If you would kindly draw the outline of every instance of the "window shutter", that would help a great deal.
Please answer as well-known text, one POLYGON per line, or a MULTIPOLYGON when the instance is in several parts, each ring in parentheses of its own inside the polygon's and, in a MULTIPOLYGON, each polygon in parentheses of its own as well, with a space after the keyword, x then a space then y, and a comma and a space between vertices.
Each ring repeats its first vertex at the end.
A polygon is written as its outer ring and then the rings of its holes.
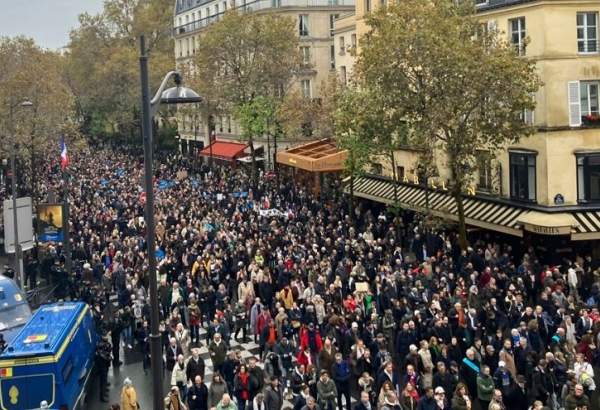
MULTIPOLYGON (((535 110, 530 110, 526 109, 524 113, 524 121, 527 125, 532 126, 534 125, 535 119, 535 110)), ((535 100, 535 94, 531 94, 531 97, 534 102, 535 100)))
POLYGON ((568 81, 568 97, 569 119, 569 125, 575 127, 581 125, 581 118, 580 95, 580 81, 568 81))
POLYGON ((525 111, 524 109, 524 122, 528 125, 532 126, 534 123, 534 112, 535 111, 526 109, 525 111))

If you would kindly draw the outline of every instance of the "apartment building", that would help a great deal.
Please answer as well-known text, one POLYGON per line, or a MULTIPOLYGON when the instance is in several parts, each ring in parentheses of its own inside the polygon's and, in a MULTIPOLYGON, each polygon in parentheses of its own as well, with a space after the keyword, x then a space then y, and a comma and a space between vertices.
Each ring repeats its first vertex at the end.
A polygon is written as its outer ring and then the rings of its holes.
POLYGON ((334 65, 340 82, 344 85, 351 81, 356 57, 356 52, 358 44, 356 30, 356 14, 353 12, 341 15, 334 21, 334 37, 335 61, 334 65))
MULTIPOLYGON (((176 0, 174 23, 175 56, 177 65, 189 61, 202 45, 202 31, 211 24, 217 21, 229 10, 234 9, 241 12, 272 13, 293 18, 296 22, 297 32, 300 42, 300 51, 307 68, 301 72, 294 84, 306 98, 319 98, 321 86, 325 85, 330 74, 335 71, 334 21, 341 15, 354 11, 354 0, 176 0)), ((179 132, 182 139, 199 141, 208 146, 208 126, 202 122, 201 116, 193 113, 184 115, 179 122, 179 132)), ((231 116, 224 116, 214 119, 214 130, 217 138, 235 140, 240 136, 240 129, 231 116)), ((281 149, 290 144, 286 141, 279 141, 281 149)))
MULTIPOLYGON (((598 30, 600 7, 599 1, 574 0, 540 1, 534 0, 476 0, 478 16, 489 29, 495 29, 511 43, 522 57, 535 60, 543 84, 535 96, 537 106, 534 112, 524 112, 523 119, 536 127, 534 135, 506 148, 493 159, 485 152, 481 153, 480 172, 465 198, 467 225, 521 237, 540 237, 553 246, 579 241, 580 247, 587 241, 600 239, 600 62, 598 30)), ((418 152, 403 149, 395 154, 401 187, 398 200, 405 207, 416 210, 429 209, 434 215, 456 220, 456 205, 445 189, 449 182, 447 170, 440 169, 440 178, 430 181, 427 190, 414 172, 418 152)), ((391 169, 389 164, 381 164, 381 177, 366 177, 356 182, 354 192, 366 198, 391 203, 391 169)), ((360 0, 356 7, 356 26, 358 41, 368 28, 364 23, 364 15, 375 7, 371 0, 360 0)), ((594 241, 593 246, 598 252, 600 241, 594 241)))

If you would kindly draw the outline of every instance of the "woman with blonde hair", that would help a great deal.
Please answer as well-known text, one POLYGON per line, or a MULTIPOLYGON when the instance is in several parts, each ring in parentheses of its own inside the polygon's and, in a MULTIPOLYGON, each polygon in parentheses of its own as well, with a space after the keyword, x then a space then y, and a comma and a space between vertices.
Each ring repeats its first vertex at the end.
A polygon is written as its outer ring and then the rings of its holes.
POLYGON ((139 405, 137 402, 137 394, 135 389, 130 378, 126 378, 123 383, 123 387, 121 395, 121 409, 126 410, 135 410, 139 409, 139 405))
POLYGON ((388 393, 396 394, 392 384, 389 380, 384 382, 380 389, 378 396, 377 405, 377 409, 380 410, 385 406, 388 393))

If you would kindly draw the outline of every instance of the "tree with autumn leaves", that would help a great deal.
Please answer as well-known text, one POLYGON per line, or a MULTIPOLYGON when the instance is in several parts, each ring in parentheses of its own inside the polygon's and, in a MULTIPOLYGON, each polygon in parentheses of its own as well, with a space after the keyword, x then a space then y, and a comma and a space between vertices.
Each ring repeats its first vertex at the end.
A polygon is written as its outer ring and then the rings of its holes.
MULTIPOLYGON (((355 92, 366 96, 367 100, 356 112, 355 122, 375 123, 379 129, 390 135, 365 141, 379 146, 374 149, 381 152, 390 146, 389 138, 402 136, 402 128, 408 144, 434 154, 423 158, 426 167, 435 173, 436 164, 442 164, 450 170, 451 178, 449 190, 457 202, 460 244, 464 249, 467 245, 463 195, 465 188, 477 173, 477 150, 487 150, 493 153, 531 134, 534 130, 523 121, 523 112, 535 108, 533 96, 540 84, 533 61, 517 56, 513 48, 502 39, 497 31, 483 29, 471 1, 427 0, 414 0, 409 2, 395 2, 368 15, 366 20, 370 30, 362 39, 355 72, 355 92)), ((337 134, 342 136, 346 129, 337 129, 337 134)))

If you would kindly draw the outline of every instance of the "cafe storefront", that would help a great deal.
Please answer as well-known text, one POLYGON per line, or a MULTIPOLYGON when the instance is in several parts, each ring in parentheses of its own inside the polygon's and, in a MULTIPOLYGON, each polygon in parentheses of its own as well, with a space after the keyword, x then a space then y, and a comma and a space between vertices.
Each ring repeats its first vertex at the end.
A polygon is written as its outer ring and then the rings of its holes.
POLYGON ((344 169, 344 165, 347 155, 347 151, 338 149, 334 142, 330 139, 321 139, 323 140, 312 141, 277 153, 276 158, 277 163, 284 167, 283 172, 289 172, 293 177, 295 182, 312 190, 315 195, 319 195, 323 192, 327 191, 330 186, 333 179, 339 178, 344 169))

